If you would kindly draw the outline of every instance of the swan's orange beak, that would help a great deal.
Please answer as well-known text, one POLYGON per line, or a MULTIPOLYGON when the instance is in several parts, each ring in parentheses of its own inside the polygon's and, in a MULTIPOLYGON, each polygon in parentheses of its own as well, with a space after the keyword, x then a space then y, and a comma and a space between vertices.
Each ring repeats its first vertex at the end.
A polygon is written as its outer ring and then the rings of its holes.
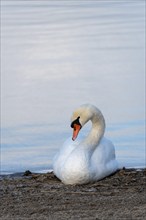
POLYGON ((81 128, 81 125, 75 124, 74 123, 73 129, 73 133, 72 140, 74 141, 76 139, 81 128))

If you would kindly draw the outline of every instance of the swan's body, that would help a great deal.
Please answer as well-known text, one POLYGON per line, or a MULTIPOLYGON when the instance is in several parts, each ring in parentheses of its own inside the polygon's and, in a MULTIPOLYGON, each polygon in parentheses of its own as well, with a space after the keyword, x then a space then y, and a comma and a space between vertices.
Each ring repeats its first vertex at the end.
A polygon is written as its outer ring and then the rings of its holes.
POLYGON ((115 172, 118 168, 117 162, 115 158, 115 150, 113 145, 110 141, 103 137, 105 128, 105 123, 104 118, 102 114, 99 109, 92 105, 86 104, 88 105, 83 105, 76 110, 73 114, 72 119, 72 125, 71 125, 74 129, 73 140, 70 139, 65 142, 63 146, 55 157, 54 159, 53 168, 55 174, 63 183, 68 184, 84 184, 96 181, 101 179, 115 172), (78 133, 82 126, 89 121, 90 119, 92 123, 92 128, 88 136, 84 140, 74 141, 77 137, 78 133))

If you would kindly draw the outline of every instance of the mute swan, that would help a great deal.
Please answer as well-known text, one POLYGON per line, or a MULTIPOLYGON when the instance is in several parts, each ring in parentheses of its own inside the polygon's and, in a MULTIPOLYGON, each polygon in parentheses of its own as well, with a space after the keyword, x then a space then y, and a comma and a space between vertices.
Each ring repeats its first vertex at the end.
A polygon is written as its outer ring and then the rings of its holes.
POLYGON ((53 166, 53 170, 55 175, 65 184, 84 184, 96 181, 101 179, 111 174, 117 170, 118 166, 117 162, 115 158, 115 150, 113 145, 110 141, 103 137, 105 129, 105 121, 103 116, 100 110, 94 106, 90 104, 86 104, 79 107, 73 114, 71 118, 71 126, 73 129, 73 137, 66 141, 54 159, 53 166), (78 141, 76 139, 80 130, 90 119, 92 123, 92 128, 90 132, 86 138, 82 140, 78 141))

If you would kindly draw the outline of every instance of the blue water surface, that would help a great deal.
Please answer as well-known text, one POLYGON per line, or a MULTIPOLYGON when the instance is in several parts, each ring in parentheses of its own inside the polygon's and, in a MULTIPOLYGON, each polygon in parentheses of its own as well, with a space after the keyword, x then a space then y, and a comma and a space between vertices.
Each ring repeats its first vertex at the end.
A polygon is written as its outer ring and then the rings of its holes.
MULTIPOLYGON (((97 106, 102 111, 106 121, 106 129, 105 136, 112 140, 115 146, 117 159, 120 167, 145 167, 145 66, 145 0, 140 0, 102 1, 98 0, 60 1, 27 1, 23 0, 15 1, 7 1, 1 0, 1 7, 1 109, 1 173, 7 173, 22 172, 28 169, 32 171, 40 172, 44 172, 52 168, 52 159, 54 155, 62 145, 65 140, 72 135, 72 131, 70 127, 70 116, 75 108, 84 103, 91 103, 97 106)), ((88 132, 88 127, 81 132, 88 132)))

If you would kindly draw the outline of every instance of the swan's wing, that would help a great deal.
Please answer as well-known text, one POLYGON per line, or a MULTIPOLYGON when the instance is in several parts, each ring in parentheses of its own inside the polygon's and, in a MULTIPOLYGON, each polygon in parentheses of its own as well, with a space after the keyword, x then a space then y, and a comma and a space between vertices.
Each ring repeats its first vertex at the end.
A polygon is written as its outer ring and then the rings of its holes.
POLYGON ((111 141, 110 141, 105 138, 103 138, 98 146, 95 150, 92 156, 91 161, 92 172, 94 173, 96 180, 96 174, 101 180, 104 177, 109 175, 114 172, 118 169, 118 164, 116 160, 115 154, 115 150, 114 146, 111 141), (101 179, 100 177, 101 175, 101 179))
POLYGON ((114 146, 111 141, 110 141, 105 138, 103 138, 100 143, 95 150, 92 156, 93 163, 95 160, 95 163, 103 163, 101 164, 105 163, 105 164, 109 162, 110 161, 115 159, 115 150, 114 146))

